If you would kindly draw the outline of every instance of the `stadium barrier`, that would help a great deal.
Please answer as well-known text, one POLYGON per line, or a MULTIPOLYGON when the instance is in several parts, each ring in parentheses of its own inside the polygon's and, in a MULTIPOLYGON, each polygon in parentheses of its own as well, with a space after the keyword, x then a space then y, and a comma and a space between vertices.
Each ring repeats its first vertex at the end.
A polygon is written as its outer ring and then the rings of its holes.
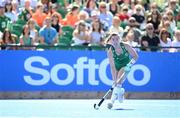
MULTIPOLYGON (((21 50, 15 51, 10 51, 0 51, 0 98, 4 99, 7 98, 96 98, 104 93, 112 84, 111 77, 110 69, 107 57, 105 51, 73 50, 63 50, 31 51, 25 51, 21 50)), ((123 86, 127 92, 127 98, 180 98, 179 91, 180 93, 180 88, 179 84, 180 80, 180 75, 179 71, 180 67, 180 53, 154 52, 139 52, 139 59, 137 63, 133 66, 131 71, 128 75, 126 80, 123 86)))

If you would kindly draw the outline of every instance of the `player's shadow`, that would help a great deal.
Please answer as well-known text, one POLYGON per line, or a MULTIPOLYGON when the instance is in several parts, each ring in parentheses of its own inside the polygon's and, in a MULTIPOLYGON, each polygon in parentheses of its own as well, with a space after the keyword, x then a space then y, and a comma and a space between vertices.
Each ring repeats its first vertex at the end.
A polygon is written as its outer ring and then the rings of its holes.
POLYGON ((126 108, 116 108, 113 110, 128 110, 129 111, 134 110, 136 109, 132 109, 128 108, 130 109, 126 108))

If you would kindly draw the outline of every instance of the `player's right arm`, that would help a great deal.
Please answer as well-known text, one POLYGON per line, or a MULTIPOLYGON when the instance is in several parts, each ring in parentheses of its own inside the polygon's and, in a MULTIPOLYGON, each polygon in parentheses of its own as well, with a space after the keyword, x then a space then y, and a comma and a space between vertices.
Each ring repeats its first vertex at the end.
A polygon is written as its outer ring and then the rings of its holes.
POLYGON ((111 75, 112 73, 113 80, 116 80, 116 71, 113 57, 112 50, 111 48, 113 47, 109 47, 108 49, 107 47, 107 55, 109 60, 111 71, 111 75))

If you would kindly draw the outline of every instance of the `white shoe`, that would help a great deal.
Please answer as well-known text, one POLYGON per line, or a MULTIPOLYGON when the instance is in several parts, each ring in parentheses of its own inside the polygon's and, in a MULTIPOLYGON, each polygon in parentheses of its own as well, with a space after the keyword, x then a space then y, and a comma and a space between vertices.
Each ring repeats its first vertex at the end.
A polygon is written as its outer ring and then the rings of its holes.
POLYGON ((114 103, 115 100, 117 100, 121 103, 122 103, 124 99, 124 95, 125 91, 124 88, 123 88, 116 86, 113 91, 111 98, 112 103, 114 103))
POLYGON ((124 99, 125 89, 124 88, 120 88, 120 91, 119 91, 117 100, 121 103, 122 103, 124 99))
POLYGON ((117 101, 118 98, 118 93, 116 89, 116 87, 115 87, 112 93, 111 98, 111 102, 114 103, 116 99, 117 101))

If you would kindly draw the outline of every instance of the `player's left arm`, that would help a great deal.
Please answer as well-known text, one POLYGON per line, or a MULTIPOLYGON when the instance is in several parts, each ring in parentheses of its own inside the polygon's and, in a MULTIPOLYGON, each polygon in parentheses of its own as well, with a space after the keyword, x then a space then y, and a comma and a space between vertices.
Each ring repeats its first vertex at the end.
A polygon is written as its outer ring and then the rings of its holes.
POLYGON ((132 58, 131 59, 130 63, 133 64, 137 61, 138 57, 139 57, 136 51, 134 50, 136 49, 131 48, 133 47, 128 44, 124 44, 127 51, 128 51, 132 58))

